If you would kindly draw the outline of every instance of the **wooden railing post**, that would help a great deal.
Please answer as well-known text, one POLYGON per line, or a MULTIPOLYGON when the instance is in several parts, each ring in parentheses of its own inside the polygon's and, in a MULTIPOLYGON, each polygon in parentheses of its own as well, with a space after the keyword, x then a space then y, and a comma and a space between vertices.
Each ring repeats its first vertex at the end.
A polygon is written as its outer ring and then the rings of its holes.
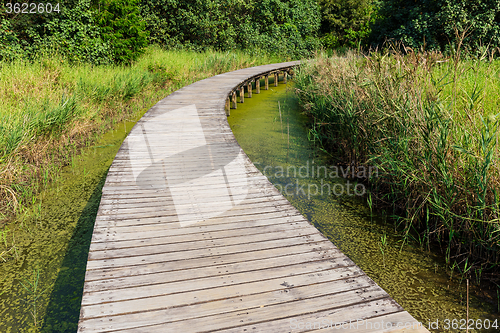
POLYGON ((237 102, 236 97, 237 99, 236 92, 237 91, 233 91, 232 96, 232 108, 235 109, 237 108, 237 102))
POLYGON ((244 103, 244 86, 243 84, 240 88, 240 103, 244 103))
POLYGON ((256 93, 259 94, 260 94, 260 77, 258 77, 255 79, 256 93))
POLYGON ((247 88, 248 92, 248 97, 251 98, 252 96, 252 82, 250 82, 252 81, 248 82, 247 88))

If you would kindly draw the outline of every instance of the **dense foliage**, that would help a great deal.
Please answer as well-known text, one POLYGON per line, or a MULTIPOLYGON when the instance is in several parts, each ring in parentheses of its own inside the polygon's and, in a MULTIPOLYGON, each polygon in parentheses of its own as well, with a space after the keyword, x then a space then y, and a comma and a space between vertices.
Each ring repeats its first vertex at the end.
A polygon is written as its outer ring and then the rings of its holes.
POLYGON ((350 46, 355 46, 360 42, 366 40, 371 31, 370 25, 374 20, 376 14, 377 2, 372 0, 318 0, 321 7, 322 20, 321 25, 322 41, 324 46, 328 48, 334 48, 345 45, 350 46))
POLYGON ((242 48, 263 49, 273 53, 281 53, 285 51, 294 56, 302 56, 318 46, 316 36, 320 22, 319 9, 315 1, 311 0, 199 0, 190 1, 161 0, 156 1, 142 0, 143 15, 151 32, 151 41, 171 46, 187 46, 195 49, 207 47, 207 46, 222 50, 232 49, 238 47, 242 48))
POLYGON ((417 48, 424 46, 428 50, 438 50, 445 51, 450 47, 454 47, 457 42, 456 34, 465 33, 464 47, 470 51, 483 51, 488 48, 500 47, 500 1, 490 0, 424 0, 420 1, 408 0, 383 0, 379 10, 380 18, 373 27, 372 36, 372 41, 377 44, 390 40, 400 41, 408 47, 417 48))
POLYGON ((8 13, 5 5, 0 11, 0 59, 10 59, 18 57, 32 57, 39 53, 56 51, 68 55, 71 60, 98 63, 127 63, 136 59, 147 44, 158 44, 162 46, 200 50, 211 48, 222 50, 228 50, 236 48, 259 49, 278 54, 287 54, 291 57, 302 57, 319 46, 318 34, 321 19, 318 4, 313 0, 193 0, 189 1, 169 0, 60 0, 60 12, 36 14, 8 13))

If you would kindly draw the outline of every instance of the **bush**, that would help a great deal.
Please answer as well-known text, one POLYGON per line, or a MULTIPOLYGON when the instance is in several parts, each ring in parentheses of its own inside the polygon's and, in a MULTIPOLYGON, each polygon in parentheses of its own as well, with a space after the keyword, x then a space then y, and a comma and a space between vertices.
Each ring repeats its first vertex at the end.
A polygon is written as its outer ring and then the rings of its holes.
POLYGON ((61 5, 61 14, 55 15, 41 24, 28 27, 28 39, 32 46, 24 48, 29 54, 34 55, 43 52, 55 52, 66 55, 69 60, 79 62, 89 62, 97 64, 104 64, 112 62, 113 47, 109 41, 104 40, 96 19, 96 12, 90 0, 79 0, 74 5, 70 4, 66 6, 61 5))
POLYGON ((59 5, 60 12, 24 15, 20 15, 3 13, 2 25, 0 29, 0 59, 11 59, 21 56, 34 57, 42 53, 58 53, 63 54, 70 60, 74 62, 88 62, 96 64, 104 64, 116 62, 127 63, 137 58, 146 44, 147 35, 144 29, 145 24, 141 21, 138 0, 129 1, 123 0, 60 0, 59 5))
POLYGON ((201 49, 214 48, 220 50, 228 50, 240 47, 248 49, 261 49, 273 53, 282 53, 284 49, 293 57, 303 56, 320 44, 317 37, 320 21, 319 8, 314 0, 264 0, 260 1, 252 0, 197 0, 190 2, 171 0, 161 0, 154 2, 147 0, 142 0, 141 7, 142 14, 147 24, 147 29, 151 31, 150 42, 157 43, 169 47, 184 47, 190 49, 201 49))
POLYGON ((137 58, 143 52, 144 48, 147 44, 147 33, 144 29, 146 24, 140 18, 139 13, 138 0, 101 0, 102 7, 99 13, 99 25, 101 29, 103 40, 109 43, 112 47, 113 61, 120 63, 129 63, 137 58))
POLYGON ((369 35, 371 31, 370 24, 375 16, 375 12, 376 7, 373 0, 320 0, 321 12, 322 18, 321 25, 322 41, 324 46, 328 48, 336 48, 342 46, 348 46, 355 47, 360 41, 364 41, 369 35))

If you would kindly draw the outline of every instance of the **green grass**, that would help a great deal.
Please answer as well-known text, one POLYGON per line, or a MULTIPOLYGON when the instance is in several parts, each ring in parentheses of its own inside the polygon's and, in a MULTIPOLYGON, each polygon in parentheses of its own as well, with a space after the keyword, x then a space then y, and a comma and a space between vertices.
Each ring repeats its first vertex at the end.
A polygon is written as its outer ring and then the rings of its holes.
POLYGON ((209 51, 201 53, 186 51, 166 51, 156 47, 149 47, 144 55, 131 66, 96 66, 70 63, 63 57, 43 57, 33 62, 19 61, 0 63, 0 212, 0 226, 26 210, 34 203, 37 193, 45 188, 56 175, 60 165, 70 165, 73 157, 83 145, 90 145, 114 123, 135 118, 168 94, 195 81, 225 72, 241 68, 287 60, 259 53, 245 53, 241 51, 221 52, 209 51))
POLYGON ((310 136, 322 144, 323 149, 332 155, 338 163, 358 166, 369 165, 378 169, 378 177, 364 180, 372 186, 370 200, 375 208, 389 212, 396 227, 401 231, 404 241, 415 240, 428 250, 434 245, 441 249, 448 264, 458 267, 465 276, 481 275, 495 282, 499 277, 497 265, 500 258, 500 190, 499 146, 498 141, 500 118, 500 61, 491 59, 462 59, 458 57, 445 57, 439 53, 374 53, 368 56, 352 52, 343 57, 318 55, 314 62, 302 66, 296 81, 297 92, 304 110, 312 117, 310 136))

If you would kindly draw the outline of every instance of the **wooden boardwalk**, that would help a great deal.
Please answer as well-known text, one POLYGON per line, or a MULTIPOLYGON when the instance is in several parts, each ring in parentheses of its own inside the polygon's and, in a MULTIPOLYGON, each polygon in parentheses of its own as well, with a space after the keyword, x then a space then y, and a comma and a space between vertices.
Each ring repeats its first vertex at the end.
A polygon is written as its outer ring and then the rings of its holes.
POLYGON ((302 216, 253 165, 235 140, 226 119, 229 95, 237 102, 234 93, 263 75, 289 69, 298 63, 291 62, 249 68, 215 76, 183 88, 163 99, 147 112, 126 138, 109 171, 96 220, 88 259, 78 332, 159 332, 163 333, 214 332, 427 332, 426 328, 408 327, 417 322, 302 216))

